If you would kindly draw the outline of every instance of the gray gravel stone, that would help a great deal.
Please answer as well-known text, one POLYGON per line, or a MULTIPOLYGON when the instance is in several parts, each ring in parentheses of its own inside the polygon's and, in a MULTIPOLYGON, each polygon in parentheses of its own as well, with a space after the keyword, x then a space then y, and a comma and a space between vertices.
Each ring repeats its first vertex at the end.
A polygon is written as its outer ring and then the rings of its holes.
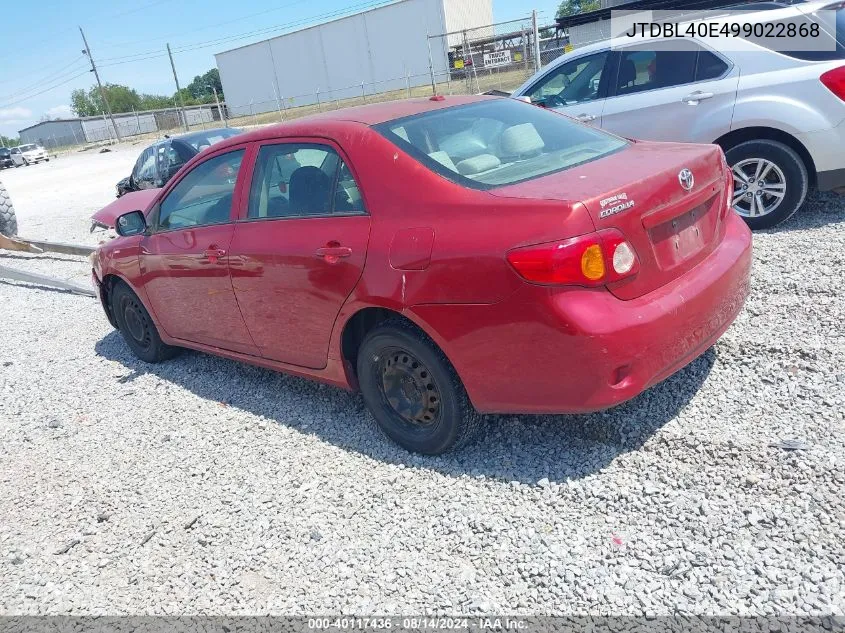
MULTIPOLYGON (((135 360, 92 299, 19 284, 0 284, 0 306, 15 343, 4 347, 0 379, 0 601, 4 613, 46 614, 465 613, 559 613, 842 614, 845 609, 845 404, 842 360, 845 356, 845 204, 838 198, 817 195, 783 227, 754 236, 755 259, 748 307, 715 347, 685 369, 629 403, 603 413, 573 416, 502 416, 485 418, 480 440, 460 452, 435 458, 411 456, 381 437, 357 395, 194 352, 153 367, 135 360), (771 445, 795 437, 806 443, 804 450, 785 450, 771 445)), ((21 235, 95 244, 97 236, 88 233, 87 215, 110 201, 112 183, 129 172, 139 148, 117 149, 109 154, 66 158, 2 175, 18 209, 21 235)), ((90 271, 82 258, 25 256, 14 265, 84 283, 90 271)))

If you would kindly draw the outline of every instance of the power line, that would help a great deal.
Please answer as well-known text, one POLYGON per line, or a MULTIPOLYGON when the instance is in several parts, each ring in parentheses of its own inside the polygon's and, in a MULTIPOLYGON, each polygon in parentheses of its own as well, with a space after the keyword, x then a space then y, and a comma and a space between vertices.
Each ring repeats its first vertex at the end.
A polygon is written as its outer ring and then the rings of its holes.
POLYGON ((57 84, 55 84, 38 92, 31 94, 16 101, 8 102, 0 105, 0 108, 6 108, 26 101, 34 97, 45 93, 64 85, 77 78, 86 75, 90 72, 86 70, 67 79, 57 84))
MULTIPOLYGON (((296 0, 293 2, 250 14, 243 15, 226 21, 193 28, 189 32, 195 32, 226 25, 258 16, 288 8, 309 1, 307 0, 296 0)), ((147 43, 153 41, 165 41, 169 39, 186 33, 188 31, 182 30, 177 32, 154 38, 148 38, 126 42, 108 43, 101 46, 104 48, 111 48, 121 46, 126 46, 139 43, 147 43)), ((102 61, 114 59, 120 59, 120 56, 113 58, 102 58, 102 61)))
MULTIPOLYGON (((227 42, 250 38, 251 37, 297 26, 318 20, 349 15, 350 11, 365 10, 393 3, 396 0, 368 0, 370 1, 346 7, 342 9, 314 16, 310 16, 302 19, 229 36, 186 44, 178 48, 174 48, 173 52, 178 53, 201 49, 227 42)), ((148 60, 166 56, 166 52, 153 50, 120 57, 102 58, 100 62, 109 61, 113 63, 101 63, 102 67, 148 60)))
MULTIPOLYGON (((31 91, 40 87, 46 82, 54 81, 70 74, 67 70, 73 66, 78 64, 82 59, 81 55, 69 63, 65 65, 60 69, 42 77, 35 82, 5 95, 5 99, 13 98, 31 91)), ((76 68, 74 71, 81 69, 76 68)))

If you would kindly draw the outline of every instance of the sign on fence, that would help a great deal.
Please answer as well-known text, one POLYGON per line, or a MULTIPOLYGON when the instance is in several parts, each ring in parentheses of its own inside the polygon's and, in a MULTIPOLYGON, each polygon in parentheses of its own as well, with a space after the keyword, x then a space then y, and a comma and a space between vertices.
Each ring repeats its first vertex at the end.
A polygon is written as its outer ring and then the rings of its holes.
POLYGON ((511 55, 511 51, 507 49, 484 54, 483 61, 485 67, 492 67, 508 65, 512 63, 511 55))

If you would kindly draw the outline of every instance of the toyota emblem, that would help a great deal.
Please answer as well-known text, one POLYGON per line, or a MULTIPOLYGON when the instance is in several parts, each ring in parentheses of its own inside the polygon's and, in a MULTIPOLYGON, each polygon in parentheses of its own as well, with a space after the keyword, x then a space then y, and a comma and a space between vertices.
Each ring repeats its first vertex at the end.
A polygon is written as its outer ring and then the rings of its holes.
POLYGON ((689 191, 693 188, 694 184, 694 176, 691 170, 686 167, 679 172, 678 177, 680 185, 682 186, 684 190, 689 191))

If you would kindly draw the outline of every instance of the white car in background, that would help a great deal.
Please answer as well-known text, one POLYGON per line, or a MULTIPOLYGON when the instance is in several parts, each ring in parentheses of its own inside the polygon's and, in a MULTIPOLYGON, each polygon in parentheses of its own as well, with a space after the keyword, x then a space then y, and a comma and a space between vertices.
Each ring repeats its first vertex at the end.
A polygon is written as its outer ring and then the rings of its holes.
POLYGON ((11 149, 11 157, 16 167, 24 165, 34 164, 42 160, 49 162, 50 158, 45 149, 39 145, 35 144, 24 144, 11 149))
POLYGON ((693 38, 682 40, 617 38, 585 46, 563 56, 531 78, 512 95, 555 110, 621 136, 645 140, 714 143, 723 147, 735 179, 734 208, 753 229, 769 228, 789 218, 802 205, 809 189, 834 190, 845 186, 845 2, 827 0, 789 6, 770 3, 745 5, 744 22, 777 23, 781 21, 817 23, 829 28, 821 31, 829 45, 815 45, 812 51, 774 51, 759 43, 733 37, 729 47, 721 39, 693 38), (834 20, 820 20, 818 12, 824 8, 834 20))

